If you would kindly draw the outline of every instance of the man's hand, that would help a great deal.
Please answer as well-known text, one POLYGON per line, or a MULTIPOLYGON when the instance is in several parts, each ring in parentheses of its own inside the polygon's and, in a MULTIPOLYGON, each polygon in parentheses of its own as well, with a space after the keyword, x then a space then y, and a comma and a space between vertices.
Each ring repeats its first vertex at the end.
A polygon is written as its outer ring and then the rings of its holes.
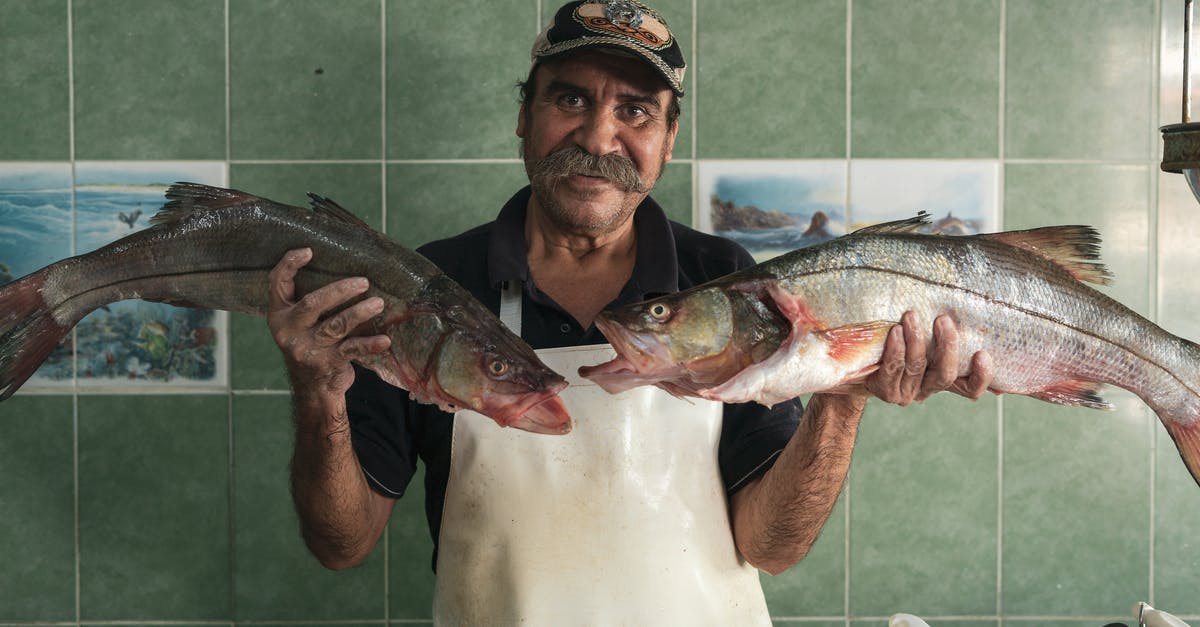
POLYGON ((922 401, 937 392, 947 390, 972 399, 979 399, 988 388, 993 378, 992 359, 985 351, 975 352, 967 375, 959 378, 958 331, 953 319, 946 315, 939 316, 934 320, 932 352, 928 355, 920 324, 914 312, 908 311, 901 317, 901 324, 892 328, 888 334, 879 370, 869 376, 865 383, 866 388, 877 397, 887 402, 905 406, 915 401, 922 401))
POLYGON ((275 341, 282 352, 294 385, 315 386, 317 392, 342 395, 349 389, 354 377, 351 362, 352 358, 385 351, 390 347, 390 338, 385 335, 362 337, 346 337, 353 329, 380 313, 384 307, 383 299, 376 297, 368 298, 321 321, 324 314, 363 294, 369 287, 367 279, 358 277, 336 281, 295 300, 295 278, 298 271, 312 259, 312 249, 305 248, 289 251, 269 274, 269 305, 267 321, 275 341))

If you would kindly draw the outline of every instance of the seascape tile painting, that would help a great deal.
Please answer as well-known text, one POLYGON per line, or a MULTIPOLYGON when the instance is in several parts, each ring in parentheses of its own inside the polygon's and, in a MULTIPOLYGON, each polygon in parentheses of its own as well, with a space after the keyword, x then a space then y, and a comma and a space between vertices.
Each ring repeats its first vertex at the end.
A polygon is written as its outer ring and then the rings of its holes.
POLYGON ((771 161, 701 161, 698 165, 698 209, 695 222, 700 230, 729 238, 741 244, 760 262, 791 250, 824 241, 845 233, 847 165, 844 160, 771 161))
POLYGON ((922 211, 928 212, 931 224, 923 228, 922 232, 952 235, 967 235, 998 230, 999 163, 995 161, 983 160, 946 161, 942 160, 852 160, 850 167, 850 231, 881 222, 910 218, 922 211))
MULTIPOLYGON (((0 163, 0 286, 72 255, 72 192, 71 168, 69 163, 0 163)), ((73 385, 71 335, 67 341, 55 348, 49 359, 30 380, 26 387, 60 387, 73 385)))
MULTIPOLYGON (((164 191, 179 179, 224 186, 226 179, 224 162, 77 162, 72 187, 70 165, 48 164, 35 174, 22 173, 13 166, 0 164, 0 209, 13 215, 13 221, 0 212, 5 228, 0 253, 18 258, 14 263, 5 262, 14 279, 65 257, 89 252, 150 226, 149 220, 165 202, 164 191), (43 181, 35 186, 22 181, 43 181)), ((107 305, 85 316, 25 387, 33 390, 73 384, 81 388, 162 391, 226 386, 228 378, 227 313, 218 311, 184 308, 132 299, 107 305)))

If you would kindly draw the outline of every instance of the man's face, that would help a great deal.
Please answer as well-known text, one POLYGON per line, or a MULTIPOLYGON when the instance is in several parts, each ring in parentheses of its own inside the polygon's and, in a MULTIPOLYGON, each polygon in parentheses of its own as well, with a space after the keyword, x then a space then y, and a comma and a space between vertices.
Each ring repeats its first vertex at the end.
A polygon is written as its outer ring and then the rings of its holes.
POLYGON ((556 225, 571 232, 594 235, 610 232, 626 222, 650 190, 671 155, 678 125, 667 122, 667 110, 671 100, 671 91, 649 66, 635 59, 587 50, 540 66, 535 76, 536 89, 529 104, 521 108, 517 130, 536 202, 556 225), (540 161, 564 149, 582 151, 582 156, 600 157, 605 163, 586 164, 588 159, 568 159, 551 168, 552 176, 539 176, 540 161), (621 182, 622 178, 641 180, 641 187, 621 182))

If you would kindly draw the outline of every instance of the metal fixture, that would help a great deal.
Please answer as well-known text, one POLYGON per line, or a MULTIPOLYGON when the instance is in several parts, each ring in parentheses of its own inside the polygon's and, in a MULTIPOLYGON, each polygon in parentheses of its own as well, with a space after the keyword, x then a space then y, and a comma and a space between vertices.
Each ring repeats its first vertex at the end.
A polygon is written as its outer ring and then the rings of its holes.
POLYGON ((1192 123, 1191 117, 1190 78, 1189 70, 1191 30, 1193 11, 1193 0, 1185 0, 1182 87, 1182 122, 1161 127, 1164 145, 1161 167, 1163 171, 1183 174, 1196 199, 1200 203, 1200 123, 1192 123))

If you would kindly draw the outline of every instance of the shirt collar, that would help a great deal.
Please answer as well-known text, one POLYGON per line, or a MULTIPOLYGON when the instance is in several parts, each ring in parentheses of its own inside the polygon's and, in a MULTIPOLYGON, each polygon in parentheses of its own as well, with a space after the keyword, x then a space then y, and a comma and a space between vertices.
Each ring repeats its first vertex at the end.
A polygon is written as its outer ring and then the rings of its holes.
MULTIPOLYGON (((634 224, 637 234, 637 261, 630 280, 622 291, 622 300, 629 298, 641 299, 654 295, 678 292, 678 266, 674 239, 670 224, 665 213, 655 200, 647 196, 635 211, 634 224)), ((491 230, 488 255, 489 282, 498 289, 504 281, 530 281, 525 249, 524 228, 526 211, 531 195, 531 188, 526 186, 515 194, 502 208, 491 230)))

